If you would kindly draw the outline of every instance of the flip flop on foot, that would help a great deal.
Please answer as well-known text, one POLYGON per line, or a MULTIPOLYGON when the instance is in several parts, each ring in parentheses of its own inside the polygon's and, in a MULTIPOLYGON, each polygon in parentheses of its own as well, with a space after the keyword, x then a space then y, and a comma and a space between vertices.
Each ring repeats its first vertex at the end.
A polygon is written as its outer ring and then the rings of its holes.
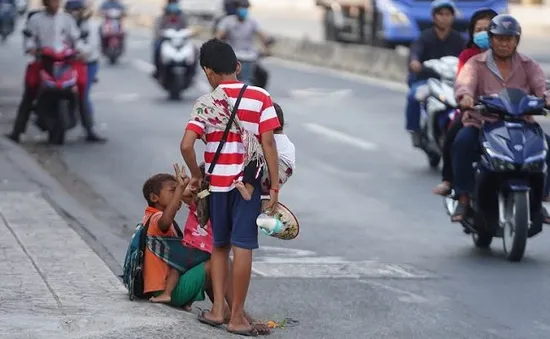
POLYGON ((255 337, 259 335, 258 331, 257 330, 254 325, 249 329, 243 330, 230 330, 228 327, 227 332, 228 332, 232 334, 244 336, 255 337))
POLYGON ((223 326, 223 320, 222 322, 218 322, 207 318, 206 315, 209 311, 210 310, 203 310, 199 316, 198 317, 199 322, 216 328, 221 326, 222 324, 223 326))
POLYGON ((444 181, 440 183, 431 191, 435 194, 443 196, 446 196, 450 194, 451 192, 451 187, 449 182, 444 181))
POLYGON ((264 323, 260 322, 254 322, 256 323, 252 323, 253 328, 255 329, 259 336, 260 335, 267 335, 271 334, 271 331, 268 325, 264 323))
POLYGON ((543 219, 543 224, 547 224, 550 225, 550 216, 546 208, 544 207, 543 206, 541 211, 543 219))
POLYGON ((456 208, 452 216, 451 217, 451 221, 454 222, 459 222, 463 221, 467 212, 468 206, 462 203, 459 203, 456 208))

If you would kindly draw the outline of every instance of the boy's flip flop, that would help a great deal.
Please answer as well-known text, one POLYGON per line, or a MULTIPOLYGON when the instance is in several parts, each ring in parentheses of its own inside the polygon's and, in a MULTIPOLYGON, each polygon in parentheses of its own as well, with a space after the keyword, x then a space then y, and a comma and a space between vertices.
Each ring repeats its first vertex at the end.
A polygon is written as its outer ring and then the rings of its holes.
POLYGON ((246 330, 229 330, 228 328, 227 332, 236 335, 247 336, 251 337, 255 337, 259 335, 258 331, 257 330, 253 325, 250 329, 246 330))
POLYGON ((215 321, 209 319, 205 317, 205 314, 209 312, 209 310, 202 310, 200 315, 198 317, 199 322, 216 328, 221 326, 224 323, 219 323, 215 321))

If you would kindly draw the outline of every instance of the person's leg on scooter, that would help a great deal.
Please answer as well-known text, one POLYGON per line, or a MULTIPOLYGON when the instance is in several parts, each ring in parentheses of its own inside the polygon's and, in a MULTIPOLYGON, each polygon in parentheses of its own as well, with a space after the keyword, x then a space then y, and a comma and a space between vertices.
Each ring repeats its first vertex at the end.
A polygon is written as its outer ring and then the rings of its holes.
POLYGON ((449 194, 452 187, 451 183, 453 178, 451 151, 453 143, 459 131, 462 129, 463 125, 459 117, 453 122, 446 135, 443 148, 443 153, 442 182, 437 185, 433 190, 433 193, 436 194, 445 196, 449 194))
POLYGON ((27 67, 25 75, 25 87, 23 95, 17 111, 17 115, 13 127, 12 131, 8 136, 8 138, 15 142, 20 142, 20 135, 26 131, 27 124, 32 110, 33 103, 36 98, 39 84, 39 78, 40 70, 42 66, 40 62, 36 61, 29 64, 27 67))
POLYGON ((160 49, 162 41, 163 40, 159 39, 154 42, 153 51, 153 63, 155 67, 155 68, 152 75, 154 78, 158 78, 160 74, 160 49))
POLYGON ((452 146, 451 151, 453 177, 453 185, 456 195, 458 196, 459 202, 455 211, 451 217, 451 221, 458 222, 464 220, 469 209, 470 203, 470 195, 473 192, 475 184, 475 175, 473 167, 473 163, 479 158, 479 128, 467 126, 461 129, 458 133, 452 146))
POLYGON ((424 80, 419 80, 411 84, 410 89, 407 96, 407 100, 405 113, 406 121, 406 128, 411 134, 412 142, 414 147, 420 147, 422 139, 420 128, 420 121, 421 109, 420 102, 416 98, 416 92, 418 88, 427 82, 424 80))
MULTIPOLYGON (((78 97, 79 101, 78 105, 81 119, 81 123, 86 131, 86 141, 93 142, 103 142, 107 140, 101 137, 94 131, 93 126, 93 119, 91 113, 88 108, 87 101, 87 95, 88 77, 86 64, 81 61, 75 61, 73 65, 74 68, 77 73, 77 79, 78 97)), ((91 78, 90 81, 94 81, 91 78)))

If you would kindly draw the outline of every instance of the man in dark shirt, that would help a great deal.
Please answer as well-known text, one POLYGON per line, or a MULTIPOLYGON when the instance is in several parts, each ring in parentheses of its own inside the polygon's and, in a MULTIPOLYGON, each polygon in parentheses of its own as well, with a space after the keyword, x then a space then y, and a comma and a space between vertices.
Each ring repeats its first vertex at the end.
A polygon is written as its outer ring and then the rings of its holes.
POLYGON ((415 96, 417 88, 426 83, 427 79, 432 76, 429 70, 424 69, 422 63, 427 60, 434 59, 438 59, 445 56, 458 56, 465 47, 466 41, 459 32, 452 28, 455 14, 455 8, 454 3, 450 0, 435 0, 431 5, 433 21, 433 27, 423 31, 418 40, 412 45, 410 50, 409 67, 411 74, 409 80, 410 89, 407 97, 406 116, 406 128, 412 135, 413 145, 419 148, 421 143, 420 124, 420 103, 416 100, 415 96))

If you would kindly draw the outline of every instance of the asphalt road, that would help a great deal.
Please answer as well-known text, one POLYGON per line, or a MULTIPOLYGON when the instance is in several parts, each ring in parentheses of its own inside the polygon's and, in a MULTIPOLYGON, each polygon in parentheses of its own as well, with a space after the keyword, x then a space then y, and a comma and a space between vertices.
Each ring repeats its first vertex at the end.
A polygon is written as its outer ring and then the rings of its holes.
MULTIPOLYGON (((443 210, 441 199, 431 194, 431 188, 439 181, 439 174, 430 171, 423 155, 412 149, 403 125, 404 94, 395 86, 270 59, 266 64, 273 77, 269 90, 286 112, 287 133, 297 147, 297 171, 281 193, 281 201, 289 206, 301 221, 302 233, 298 239, 286 243, 261 236, 262 249, 255 254, 255 271, 247 306, 263 319, 291 318, 300 321, 300 325, 276 332, 274 338, 313 338, 439 339, 443 338, 494 339, 548 338, 550 334, 549 287, 547 280, 550 275, 550 238, 544 233, 530 240, 524 261, 515 265, 503 259, 500 241, 495 241, 491 252, 478 252, 458 225, 450 224, 443 210)), ((98 217, 112 226, 108 236, 125 242, 145 208, 140 188, 147 177, 160 171, 171 171, 172 164, 181 160, 178 147, 194 99, 207 90, 204 78, 177 103, 167 102, 166 95, 147 74, 150 56, 148 31, 136 30, 131 33, 126 56, 118 66, 102 65, 94 95, 98 130, 110 139, 106 145, 86 145, 76 130, 66 146, 50 149, 39 142, 45 138, 32 127, 22 145, 34 153, 80 202, 87 205, 98 217)), ((17 101, 24 67, 20 51, 21 41, 15 36, 0 49, 0 101, 3 113, 7 113, 17 101)), ((113 246, 115 241, 103 244, 121 262, 125 248, 113 246)), ((9 128, 10 113, 0 117, 2 130, 9 128)))

